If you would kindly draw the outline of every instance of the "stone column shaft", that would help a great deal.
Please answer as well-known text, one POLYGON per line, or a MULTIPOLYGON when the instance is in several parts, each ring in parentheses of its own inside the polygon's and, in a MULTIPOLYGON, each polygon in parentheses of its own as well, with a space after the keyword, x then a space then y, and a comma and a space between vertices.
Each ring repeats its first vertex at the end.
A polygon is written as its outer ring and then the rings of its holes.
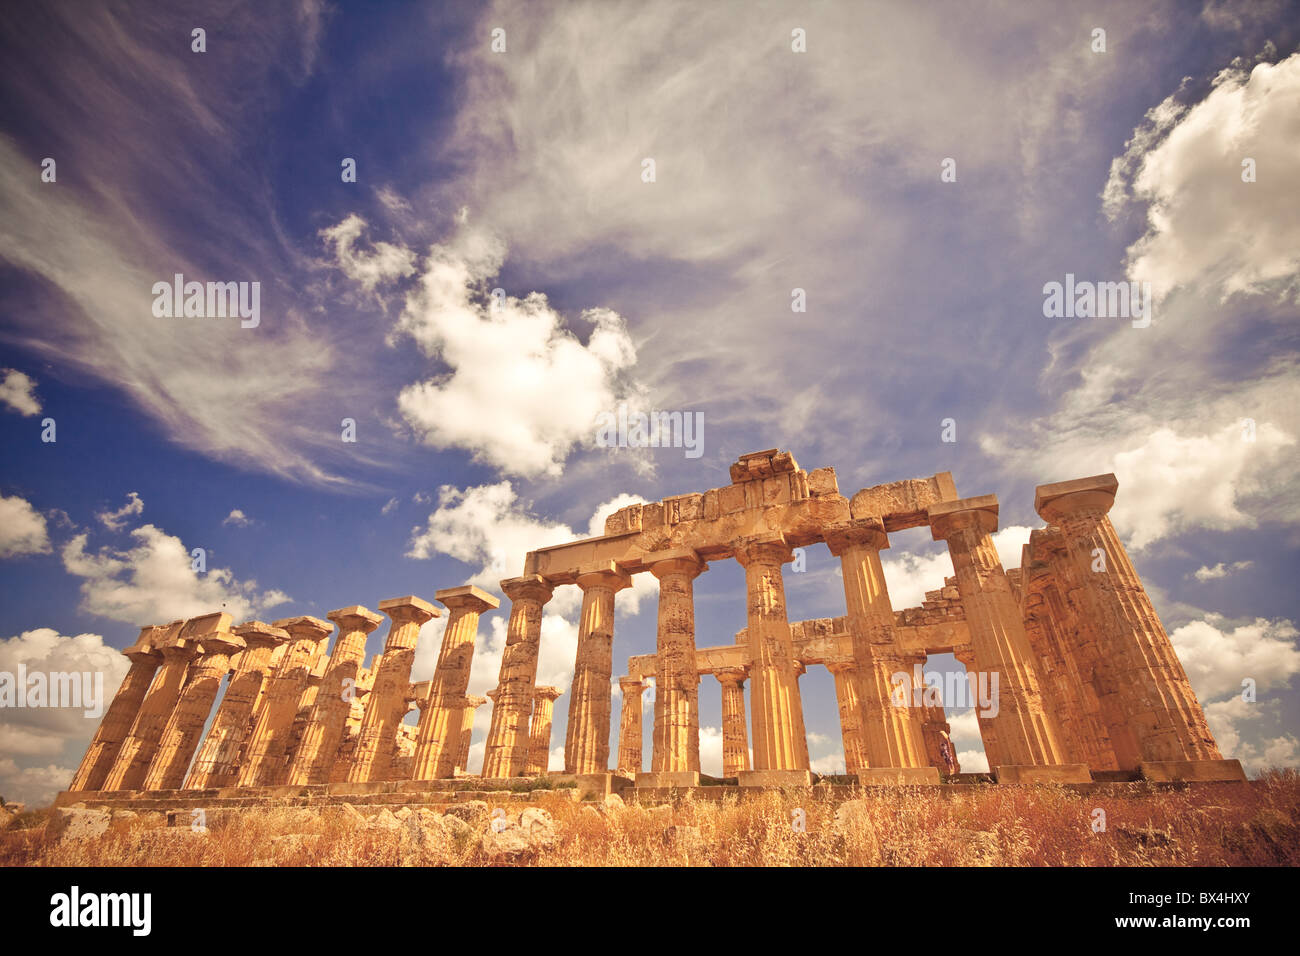
POLYGON ((530 726, 530 744, 529 757, 526 774, 532 776, 544 774, 548 771, 552 726, 553 704, 561 692, 555 687, 544 686, 536 689, 535 703, 530 726))
POLYGON ((748 673, 742 668, 726 668, 714 672, 721 689, 722 737, 723 747, 723 777, 733 777, 750 769, 746 714, 743 685, 748 673))
POLYGON ((244 648, 243 640, 230 632, 217 632, 198 636, 201 652, 188 670, 185 685, 165 728, 156 753, 145 779, 144 790, 180 790, 202 736, 204 726, 215 702, 222 683, 230 669, 230 655, 244 648))
POLYGON ((273 651, 290 639, 288 632, 254 620, 232 629, 246 644, 235 662, 235 670, 209 731, 201 746, 186 784, 185 789, 202 789, 234 786, 237 781, 240 753, 249 733, 252 710, 268 674, 273 651))
POLYGON ((543 607, 553 594, 553 588, 538 574, 502 581, 500 586, 513 603, 507 629, 507 642, 503 654, 487 743, 482 776, 492 778, 521 776, 527 768, 530 743, 528 724, 533 704, 543 607))
POLYGON ((834 676, 837 702, 845 757, 846 773, 855 775, 858 770, 869 768, 862 741, 861 724, 863 705, 860 695, 861 678, 856 663, 850 660, 827 663, 828 668, 834 676))
POLYGON ((640 678, 620 677, 622 700, 617 768, 621 772, 633 775, 642 772, 642 740, 643 736, 642 723, 643 697, 645 686, 640 678))
POLYGON ((351 606, 329 612, 326 617, 337 624, 339 633, 313 701, 305 732, 292 760, 287 780, 288 784, 299 785, 328 783, 343 739, 353 700, 357 696, 356 683, 364 662, 367 638, 382 622, 382 617, 361 606, 351 606))
POLYGON ((659 594, 655 686, 652 772, 699 771, 698 677, 695 650, 693 579, 707 567, 692 551, 674 550, 657 558, 649 569, 660 581, 659 594))
POLYGON ((131 662, 129 669, 104 716, 69 787, 73 791, 96 791, 102 787, 115 761, 141 707, 153 678, 162 662, 162 654, 150 646, 149 639, 164 628, 145 627, 135 645, 122 651, 131 662))
POLYGON ((475 714, 478 707, 487 702, 487 698, 478 696, 467 696, 461 710, 461 722, 460 741, 457 762, 457 767, 463 772, 467 772, 475 714))
POLYGON ((480 614, 500 606, 496 598, 474 585, 437 591, 435 598, 450 610, 427 705, 421 712, 416 753, 412 764, 412 780, 452 778, 459 763, 465 704, 480 614))
POLYGON ((365 702, 365 710, 348 779, 352 783, 389 780, 399 727, 409 710, 410 675, 421 626, 441 612, 425 601, 412 595, 379 602, 378 609, 389 616, 392 622, 371 691, 365 702))
POLYGON ((615 592, 631 585, 631 578, 608 561, 608 566, 578 575, 576 584, 584 591, 573 680, 569 699, 565 751, 565 768, 567 773, 603 773, 608 771, 611 716, 612 649, 614 622, 615 592))

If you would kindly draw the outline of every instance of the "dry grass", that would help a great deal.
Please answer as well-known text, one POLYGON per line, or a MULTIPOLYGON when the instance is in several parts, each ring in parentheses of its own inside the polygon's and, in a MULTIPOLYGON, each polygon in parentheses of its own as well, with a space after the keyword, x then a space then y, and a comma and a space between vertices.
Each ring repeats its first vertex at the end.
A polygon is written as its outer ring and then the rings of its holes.
MULTIPOLYGON (((1271 772, 1249 786, 1195 786, 1180 790, 1153 790, 1140 785, 1114 788, 1103 794, 1080 794, 1061 788, 972 787, 970 792, 944 796, 926 787, 873 791, 850 805, 836 822, 837 805, 794 793, 770 792, 742 800, 732 794, 721 803, 687 798, 674 807, 595 808, 558 794, 540 796, 536 803, 554 817, 558 839, 552 847, 529 852, 521 862, 549 866, 725 866, 994 865, 1029 866, 1300 865, 1300 776, 1294 771, 1271 772), (1093 832, 1093 809, 1106 813, 1106 831, 1093 832), (796 808, 805 814, 806 833, 790 823, 796 808), (669 826, 696 828, 677 832, 675 841, 666 832, 669 826)), ((0 865, 348 866, 410 865, 416 861, 400 832, 363 828, 349 811, 337 808, 314 811, 282 807, 243 811, 215 821, 205 836, 184 828, 154 829, 117 825, 94 840, 60 842, 46 836, 37 816, 23 829, 0 834, 0 865)), ((477 827, 453 846, 447 861, 457 865, 490 865, 493 861, 479 847, 477 827)), ((513 817, 521 810, 517 802, 501 803, 513 817)))

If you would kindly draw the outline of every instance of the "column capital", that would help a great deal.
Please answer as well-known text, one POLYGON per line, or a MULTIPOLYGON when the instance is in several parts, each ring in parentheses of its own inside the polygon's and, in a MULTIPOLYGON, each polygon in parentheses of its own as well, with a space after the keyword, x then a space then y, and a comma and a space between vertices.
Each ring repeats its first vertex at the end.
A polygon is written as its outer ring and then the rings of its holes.
POLYGON ((1035 511, 1050 524, 1057 524, 1061 519, 1090 512, 1106 515, 1113 505, 1118 486, 1117 477, 1112 473, 1042 485, 1035 489, 1035 511))
POLYGON ((861 546, 878 551, 889 548, 889 543, 882 518, 875 516, 870 516, 836 523, 827 527, 824 531, 824 540, 833 555, 838 557, 851 548, 861 546))
POLYGON ((408 623, 423 624, 433 618, 441 615, 441 611, 425 600, 414 596, 405 596, 381 601, 377 606, 379 611, 385 614, 396 623, 401 624, 408 623))
POLYGON ((162 655, 149 639, 153 630, 150 626, 142 629, 136 643, 122 650, 123 655, 134 663, 151 659, 160 660, 162 655))
POLYGON ((504 593, 514 602, 522 600, 534 600, 541 604, 545 604, 552 596, 554 588, 545 578, 538 574, 531 574, 500 581, 500 585, 504 593))
POLYGON ((289 633, 284 629, 256 620, 246 622, 236 626, 232 629, 235 634, 243 638, 247 647, 273 647, 284 643, 290 639, 289 633))
POLYGON ((832 674, 848 673, 852 673, 858 669, 858 662, 851 658, 839 658, 825 661, 825 665, 832 674))
POLYGON ((433 681, 429 680, 410 684, 407 699, 412 700, 423 710, 428 704, 431 698, 433 681))
POLYGON ((384 621, 382 616, 362 606, 351 606, 327 612, 326 617, 338 624, 340 631, 362 631, 367 634, 372 632, 384 621))
POLYGON ((623 676, 619 678, 619 685, 622 692, 625 696, 643 694, 646 686, 643 678, 627 676, 623 676))
POLYGON ((491 700, 495 705, 501 690, 500 686, 496 688, 492 689, 485 692, 487 698, 491 700))
POLYGON ((739 686, 745 682, 749 677, 748 668, 739 666, 735 667, 724 667, 718 668, 712 672, 720 684, 734 684, 739 686))
POLYGON ((534 697, 551 701, 555 700, 564 693, 558 688, 553 686, 537 686, 534 690, 534 697))
POLYGON ((707 570, 707 563, 700 558, 697 552, 689 548, 675 548, 647 555, 644 559, 654 577, 661 579, 669 574, 686 573, 693 577, 707 570))
POLYGON ((578 571, 575 582, 580 589, 585 591, 593 587, 604 587, 616 592, 632 586, 632 579, 631 575, 619 568, 614 561, 603 561, 578 571))
POLYGON ((936 503, 926 510, 934 540, 944 540, 967 530, 973 529, 989 535, 998 529, 998 502, 995 494, 936 503))
POLYGON ((488 697, 473 695, 467 695, 464 699, 465 706, 474 709, 476 709, 486 703, 487 703, 488 697))
POLYGON ((209 614, 187 619, 180 630, 180 637, 187 639, 196 639, 201 635, 217 632, 229 632, 231 625, 231 614, 224 612, 214 612, 209 614))
POLYGON ((731 542, 730 546, 738 563, 745 567, 756 562, 761 563, 770 562, 776 564, 789 563, 793 558, 793 550, 782 533, 770 533, 739 538, 731 542))
POLYGON ((334 630, 333 623, 311 616, 297 616, 273 621, 273 626, 285 630, 293 640, 303 640, 308 639, 319 641, 329 636, 334 630))
POLYGON ((200 653, 205 656, 220 654, 230 655, 244 649, 246 645, 244 639, 229 631, 218 631, 198 636, 197 640, 200 645, 200 653))
POLYGON ((500 600, 485 590, 473 585, 465 585, 457 587, 435 591, 435 599, 451 610, 461 610, 480 613, 499 608, 500 600))

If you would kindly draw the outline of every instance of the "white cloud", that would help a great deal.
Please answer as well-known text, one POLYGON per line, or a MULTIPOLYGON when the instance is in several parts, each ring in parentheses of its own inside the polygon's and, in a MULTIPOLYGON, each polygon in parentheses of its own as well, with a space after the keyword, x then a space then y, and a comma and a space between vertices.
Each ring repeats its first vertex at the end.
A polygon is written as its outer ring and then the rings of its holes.
POLYGON ((0 401, 23 416, 33 416, 41 412, 41 405, 34 392, 36 382, 23 372, 12 369, 0 369, 0 374, 3 378, 0 382, 0 401))
MULTIPOLYGON (((882 552, 882 566, 891 603, 896 611, 918 606, 925 600, 925 592, 944 588, 945 578, 953 576, 954 570, 945 546, 937 543, 935 552, 920 554, 904 551, 895 554, 890 551, 882 552)), ((1005 569, 1019 567, 1022 549, 1029 539, 1032 528, 1012 525, 995 532, 991 537, 1005 569)))
POLYGON ((115 531, 121 530, 124 526, 128 517, 142 514, 144 507, 144 503, 137 492, 128 492, 128 500, 122 507, 115 511, 98 512, 97 517, 106 528, 115 531))
POLYGON ((1135 280, 1152 282, 1158 297, 1181 287, 1218 293, 1224 299, 1236 292, 1271 293, 1294 299, 1300 291, 1293 282, 1300 268, 1300 194, 1288 173, 1300 148, 1300 129, 1294 122, 1294 103, 1300 95, 1300 53, 1276 64, 1260 63, 1249 70, 1240 64, 1221 71, 1209 96, 1185 111, 1166 101, 1134 136, 1143 154, 1130 156, 1113 170, 1107 192, 1112 198, 1121 192, 1124 174, 1130 174, 1133 197, 1147 205, 1148 232, 1129 249, 1128 274, 1135 280), (1242 161, 1248 158, 1256 162, 1257 182, 1242 182, 1242 161))
POLYGON ((435 448, 463 448, 478 460, 510 473, 527 476, 560 474, 563 461, 574 446, 594 443, 597 414, 615 407, 628 393, 619 376, 636 363, 636 350, 621 317, 608 309, 588 309, 580 315, 580 324, 590 329, 585 346, 570 330, 542 293, 496 298, 479 294, 500 268, 505 253, 498 240, 464 226, 451 242, 431 248, 418 284, 410 293, 394 335, 409 334, 426 354, 437 359, 450 370, 402 389, 397 402, 403 419, 423 442, 435 448))
POLYGON ((958 751, 958 762, 963 773, 986 773, 990 770, 986 755, 982 750, 958 751))
POLYGON ((1259 691, 1289 685, 1291 679, 1300 669, 1300 652, 1296 646, 1297 630, 1291 621, 1258 619, 1250 623, 1228 628, 1221 616, 1212 614, 1203 619, 1186 624, 1171 633, 1170 638, 1195 692, 1204 702, 1229 693, 1241 695, 1243 678, 1253 679, 1259 691))
POLYGON ((51 551, 46 520, 28 501, 17 495, 9 497, 0 495, 0 559, 35 554, 45 554, 51 551))
MULTIPOLYGON (((373 244, 373 251, 368 253, 357 249, 357 243, 367 226, 366 221, 356 214, 351 214, 334 226, 320 231, 320 235, 332 249, 335 265, 350 279, 354 281, 367 293, 371 293, 381 284, 413 275, 416 270, 416 255, 404 246, 381 241, 373 244)), ((384 193, 380 198, 388 205, 384 193)))
POLYGON ((1253 566, 1254 562, 1250 560, 1236 561, 1229 565, 1220 562, 1212 567, 1203 565, 1194 572, 1193 576, 1199 581, 1205 581, 1223 578, 1237 571, 1248 569, 1253 566))
POLYGON ((141 626, 225 610, 236 620, 248 619, 268 609, 288 602, 290 598, 280 590, 261 591, 254 580, 239 581, 228 568, 212 568, 198 573, 192 566, 192 555, 178 537, 172 536, 149 523, 130 532, 135 544, 126 551, 105 547, 93 554, 86 550, 88 534, 78 534, 61 549, 64 567, 71 574, 84 579, 81 586, 82 606, 88 613, 141 626))
POLYGON ((1277 719, 1279 709, 1275 704, 1246 702, 1238 695, 1222 701, 1206 704, 1204 710, 1207 721, 1223 756, 1240 760, 1248 773, 1253 774, 1265 769, 1276 767, 1295 767, 1300 764, 1300 743, 1293 734, 1285 732, 1272 734, 1260 726, 1269 718, 1277 719))
POLYGON ((253 523, 241 509, 232 509, 228 516, 222 522, 223 525, 232 525, 238 527, 246 527, 253 523))
POLYGON ((381 508, 381 514, 386 516, 398 507, 399 501, 397 497, 391 497, 381 508))

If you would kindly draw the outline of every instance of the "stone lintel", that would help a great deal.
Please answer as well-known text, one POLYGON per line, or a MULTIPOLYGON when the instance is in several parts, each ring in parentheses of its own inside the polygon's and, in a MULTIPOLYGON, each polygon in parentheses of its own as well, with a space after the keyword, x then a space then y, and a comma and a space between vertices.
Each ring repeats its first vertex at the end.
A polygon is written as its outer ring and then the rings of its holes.
POLYGON ((1103 511, 1108 511, 1114 500, 1118 487, 1118 482, 1114 473, 1100 475, 1041 485, 1036 487, 1034 506, 1037 513, 1050 523, 1053 519, 1049 515, 1057 515, 1074 508, 1099 508, 1103 511))
POLYGON ((957 493, 950 473, 942 472, 928 478, 902 480, 862 489, 850 498, 850 514, 855 518, 874 516, 882 518, 887 533, 925 525, 928 520, 926 512, 928 507, 938 502, 957 499, 957 493))
POLYGON ((1140 771, 1144 779, 1154 782, 1246 782, 1247 778, 1239 760, 1235 759, 1172 761, 1144 761, 1140 763, 1140 771))
MULTIPOLYGON (((365 629, 368 633, 378 627, 383 622, 383 616, 371 611, 363 606, 355 605, 334 610, 327 613, 326 618, 339 624, 340 630, 344 628, 343 621, 350 620, 363 622, 361 629, 365 629), (368 629, 365 625, 369 625, 368 629)), ((354 622, 353 627, 357 627, 354 622)))
POLYGON ((456 587, 439 590, 435 592, 435 599, 450 609, 463 608, 471 612, 476 611, 480 613, 499 608, 500 604, 499 599, 490 593, 474 585, 465 585, 456 587))
POLYGON ((209 614, 187 619, 181 629, 180 636, 185 639, 194 640, 201 635, 216 632, 226 632, 230 631, 232 619, 230 614, 225 612, 214 612, 209 614))
POLYGON ((995 775, 998 784, 1011 785, 1071 784, 1092 783, 1092 776, 1086 763, 1055 765, 1001 765, 996 768, 995 775))
POLYGON ((313 639, 319 641, 329 636, 334 630, 333 623, 319 618, 304 615, 280 619, 273 622, 273 626, 287 631, 293 639, 313 639))
POLYGON ((219 653, 232 654, 246 647, 246 642, 241 637, 230 631, 217 631, 205 634, 198 635, 195 639, 201 647, 201 652, 206 654, 219 653))
POLYGON ((934 767, 913 767, 911 768, 870 768, 857 771, 859 786, 936 786, 941 784, 940 771, 934 767))
POLYGON ((432 618, 441 616, 441 609, 435 607, 427 601, 415 596, 405 596, 380 601, 377 606, 378 610, 396 621, 400 617, 409 617, 422 623, 432 618))
POLYGON ((802 787, 811 787, 813 782, 811 770, 748 770, 737 773, 738 783, 741 788, 802 787))

